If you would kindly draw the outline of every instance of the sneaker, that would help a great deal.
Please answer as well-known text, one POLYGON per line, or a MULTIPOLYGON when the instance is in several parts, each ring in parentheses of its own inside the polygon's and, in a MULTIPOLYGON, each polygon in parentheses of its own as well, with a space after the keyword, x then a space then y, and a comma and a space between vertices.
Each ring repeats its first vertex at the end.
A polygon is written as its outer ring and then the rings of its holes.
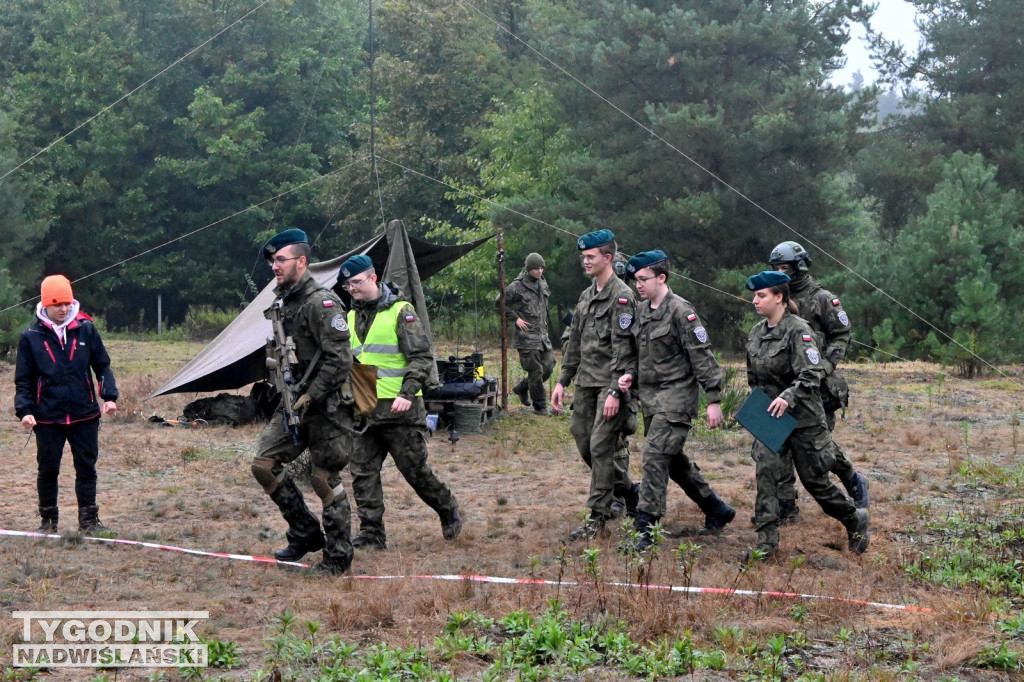
POLYGON ((325 559, 313 567, 313 571, 319 574, 334 576, 341 575, 348 571, 352 562, 352 558, 342 557, 330 557, 325 559))
POLYGON ((732 508, 728 506, 728 510, 713 516, 706 516, 704 526, 698 531, 698 535, 703 536, 720 536, 723 530, 735 517, 737 512, 732 508))
POLYGON ((532 404, 530 399, 528 387, 520 384, 514 387, 513 391, 523 405, 528 407, 532 404))
POLYGON ((354 549, 364 548, 380 550, 387 550, 387 543, 385 538, 380 536, 363 534, 361 531, 352 539, 351 544, 354 549))
POLYGON ((307 540, 290 541, 286 548, 279 550, 274 553, 275 558, 281 561, 297 561, 308 553, 321 550, 325 545, 325 538, 321 533, 307 540))
POLYGON ((462 530, 462 521, 457 507, 453 507, 450 511, 439 512, 442 528, 442 534, 445 540, 454 541, 462 530))
POLYGON ((581 526, 569 534, 569 541, 576 541, 582 539, 591 539, 597 536, 605 528, 606 520, 603 516, 592 511, 581 526))
POLYGON ((859 555, 865 552, 869 543, 869 515, 866 509, 857 509, 856 528, 852 531, 848 530, 849 552, 859 555))
POLYGON ((844 481, 844 486, 858 509, 866 509, 869 505, 868 482, 865 476, 857 472, 848 484, 844 481))

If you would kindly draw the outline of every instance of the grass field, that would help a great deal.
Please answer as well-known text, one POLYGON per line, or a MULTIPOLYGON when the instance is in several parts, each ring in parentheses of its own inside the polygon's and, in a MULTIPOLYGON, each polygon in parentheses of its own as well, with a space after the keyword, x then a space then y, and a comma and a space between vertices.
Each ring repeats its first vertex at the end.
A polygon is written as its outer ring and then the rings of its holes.
MULTIPOLYGON (((944 375, 936 365, 911 363, 847 367, 853 402, 835 435, 871 482, 872 539, 863 557, 848 555, 844 531, 802 493, 800 522, 784 528, 778 557, 745 570, 738 558, 756 539, 749 521, 755 495, 749 436, 742 429, 694 430, 686 448, 713 485, 740 513, 719 539, 696 536, 702 517, 680 490, 672 488, 661 551, 639 560, 617 555, 620 528, 592 543, 561 544, 583 513, 590 477, 569 436, 567 418, 536 418, 514 404, 508 416, 453 445, 440 433, 430 441, 431 465, 459 497, 465 528, 454 544, 442 540, 438 518, 414 495, 390 462, 384 469, 389 551, 357 551, 351 575, 330 579, 271 565, 82 541, 76 532, 72 466, 67 453, 61 476, 61 539, 0 538, 0 666, 8 666, 22 626, 9 615, 16 610, 208 610, 211 618, 200 627, 216 665, 201 671, 54 670, 43 672, 3 667, 3 679, 360 679, 450 679, 937 680, 1018 680, 1024 656, 1024 474, 1020 368, 970 382, 944 375), (547 579, 552 585, 370 577, 462 574, 547 579), (794 593, 824 598, 672 593, 650 587, 668 585, 794 593), (897 611, 845 600, 924 606, 929 612, 897 611)), ((269 556, 284 544, 284 522, 248 471, 260 428, 167 428, 146 423, 152 413, 175 417, 192 394, 142 401, 201 346, 118 341, 108 343, 123 395, 120 414, 102 423, 99 498, 101 518, 123 538, 208 551, 269 556)), ((2 444, 5 478, 0 504, 0 529, 29 530, 37 528, 34 447, 13 417, 13 370, 4 366, 2 444)), ((638 480, 642 439, 633 441, 633 474, 638 480)), ((494 351, 487 352, 488 373, 498 373, 494 351)), ((307 485, 307 500, 315 512, 320 504, 307 485)))

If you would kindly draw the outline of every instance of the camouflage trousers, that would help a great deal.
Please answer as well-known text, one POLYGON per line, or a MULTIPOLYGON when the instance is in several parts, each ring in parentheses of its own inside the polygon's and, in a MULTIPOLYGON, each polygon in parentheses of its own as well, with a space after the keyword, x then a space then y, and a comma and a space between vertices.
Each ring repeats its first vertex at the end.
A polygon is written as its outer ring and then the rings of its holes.
POLYGON ((581 458, 591 470, 591 484, 587 505, 591 510, 609 518, 613 517, 612 502, 617 498, 622 498, 631 488, 633 484, 629 477, 629 453, 627 448, 620 446, 620 438, 626 414, 621 413, 609 421, 604 421, 603 408, 609 389, 600 387, 577 387, 573 399, 570 432, 576 442, 581 458))
POLYGON ((513 393, 520 393, 524 388, 528 389, 532 405, 536 408, 546 406, 547 402, 546 383, 551 375, 556 363, 554 355, 551 350, 537 349, 533 350, 519 350, 520 365, 527 374, 514 388, 513 393))
MULTIPOLYGON (((831 443, 833 461, 830 471, 845 485, 849 485, 856 475, 855 469, 844 449, 832 438, 831 443)), ((794 500, 798 497, 795 486, 796 478, 794 466, 789 466, 779 482, 778 488, 779 492, 779 499, 786 500, 794 500)), ((827 410, 825 412, 828 429, 830 433, 834 430, 836 422, 836 412, 827 410)))
POLYGON ((308 545, 321 535, 320 522, 307 506, 304 498, 294 481, 285 473, 285 465, 293 461, 308 447, 311 455, 313 488, 322 501, 323 534, 327 538, 323 553, 324 559, 352 559, 350 506, 339 472, 348 464, 348 456, 354 446, 352 436, 336 420, 311 409, 303 419, 297 445, 283 429, 281 411, 276 413, 260 437, 257 455, 253 462, 254 475, 277 505, 288 525, 287 537, 290 544, 308 545))
POLYGON ((699 468, 683 451, 690 427, 689 421, 682 417, 674 418, 664 414, 655 414, 649 419, 645 418, 646 445, 643 455, 643 473, 638 511, 660 519, 666 514, 668 480, 672 480, 680 486, 688 497, 697 504, 706 515, 712 515, 718 511, 719 500, 710 486, 701 474, 699 468))
POLYGON ((776 547, 779 543, 779 482, 784 473, 794 467, 803 486, 818 503, 826 514, 840 521, 847 529, 856 528, 857 518, 854 503, 831 482, 830 473, 832 462, 831 436, 824 424, 796 428, 784 444, 782 454, 776 454, 755 439, 751 453, 756 465, 757 491, 755 505, 756 526, 759 543, 776 547))
POLYGON ((435 475, 427 461, 426 426, 418 424, 404 424, 391 422, 371 426, 357 438, 350 465, 356 509, 360 524, 360 535, 372 540, 386 541, 384 517, 385 508, 381 477, 384 459, 390 453, 398 470, 420 498, 439 515, 452 511, 458 506, 457 500, 447 485, 435 475))

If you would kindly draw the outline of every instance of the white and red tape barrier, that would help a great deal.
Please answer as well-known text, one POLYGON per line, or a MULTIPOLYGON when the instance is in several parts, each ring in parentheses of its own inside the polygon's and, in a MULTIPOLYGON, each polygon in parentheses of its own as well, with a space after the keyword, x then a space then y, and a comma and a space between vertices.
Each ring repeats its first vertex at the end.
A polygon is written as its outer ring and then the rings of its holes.
MULTIPOLYGON (((632 589, 642 589, 694 594, 703 594, 831 601, 875 608, 920 613, 933 613, 931 608, 922 606, 876 602, 843 597, 764 590, 749 590, 724 588, 643 584, 636 583, 610 582, 607 586, 632 589)), ((552 586, 576 586, 582 584, 574 581, 556 581, 532 578, 519 578, 466 574, 454 575, 448 574, 426 575, 364 575, 352 574, 351 579, 372 580, 419 580, 452 581, 503 584, 552 586)), ((282 561, 269 557, 205 551, 155 543, 114 538, 82 536, 83 540, 178 552, 199 556, 222 558, 232 560, 265 563, 309 569, 309 564, 298 562, 282 561)), ((33 538, 61 539, 62 535, 0 529, 0 535, 33 538)))

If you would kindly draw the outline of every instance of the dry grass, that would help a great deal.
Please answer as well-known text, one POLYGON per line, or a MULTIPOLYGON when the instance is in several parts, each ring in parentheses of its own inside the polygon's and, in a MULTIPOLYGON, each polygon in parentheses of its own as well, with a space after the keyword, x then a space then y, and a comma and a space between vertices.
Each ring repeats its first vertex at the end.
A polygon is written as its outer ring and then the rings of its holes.
MULTIPOLYGON (((660 558, 638 567, 617 554, 618 528, 594 543, 599 549, 599 579, 588 578, 580 544, 563 551, 560 543, 577 524, 588 493, 588 472, 577 456, 565 419, 536 419, 514 404, 511 415, 478 435, 466 436, 454 447, 440 434, 430 442, 431 465, 459 497, 466 529, 454 544, 443 541, 437 517, 415 496, 392 464, 383 469, 390 550, 357 552, 354 576, 470 574, 542 578, 576 584, 549 587, 413 580, 327 579, 271 566, 77 541, 74 532, 73 469, 68 455, 61 477, 61 542, 6 538, 0 544, 0 599, 5 609, 209 609, 206 634, 240 644, 244 665, 235 678, 260 667, 271 621, 287 610, 353 642, 386 642, 394 646, 423 645, 439 635, 448 613, 473 610, 498 618, 516 609, 544 610, 550 598, 560 597, 572 617, 593 622, 608 618, 625 620, 638 640, 692 631, 696 643, 729 651, 739 644, 716 640, 716 629, 737 626, 753 637, 802 629, 811 640, 802 656, 837 679, 890 679, 876 672, 883 649, 897 659, 913 640, 933 643, 918 674, 927 679, 961 669, 994 635, 986 620, 992 602, 985 594, 956 592, 912 582, 901 566, 929 541, 924 524, 957 508, 999 508, 997 488, 970 484, 953 476, 965 462, 1014 467, 1020 387, 1009 382, 936 380, 937 367, 916 363, 852 367, 853 403, 836 436, 871 480, 873 535, 869 552, 858 558, 845 552, 845 533, 803 494, 800 524, 783 529, 779 558, 743 573, 737 557, 756 540, 748 520, 755 495, 748 434, 738 431, 696 437, 687 447, 720 494, 738 509, 738 517, 721 538, 696 538, 702 520, 695 506, 673 488, 664 525, 670 536, 660 558), (684 585, 688 578, 672 550, 682 541, 698 542, 689 583, 696 586, 781 591, 930 606, 936 611, 929 615, 884 611, 836 601, 799 600, 808 610, 799 625, 792 617, 793 599, 680 594, 615 588, 605 582, 641 580, 652 585, 684 585), (849 645, 834 644, 840 627, 856 633, 849 645)), ((116 341, 109 344, 124 395, 121 414, 102 424, 99 501, 103 520, 124 538, 216 551, 268 556, 283 544, 284 522, 248 472, 259 428, 170 429, 145 423, 150 413, 175 416, 194 395, 141 401, 179 366, 184 350, 162 359, 162 346, 116 341)), ((1 528, 31 530, 37 526, 33 446, 12 418, 0 428, 8 474, 0 504, 1 528)), ((20 637, 20 623, 0 619, 0 662, 10 661, 10 645, 20 637)), ((457 657, 449 663, 460 676, 478 677, 481 662, 457 657)), ((971 668, 961 678, 1001 679, 971 668)), ((634 442, 634 475, 638 477, 641 441, 634 442)), ((10 415, 12 399, 8 390, 0 405, 10 415)))

